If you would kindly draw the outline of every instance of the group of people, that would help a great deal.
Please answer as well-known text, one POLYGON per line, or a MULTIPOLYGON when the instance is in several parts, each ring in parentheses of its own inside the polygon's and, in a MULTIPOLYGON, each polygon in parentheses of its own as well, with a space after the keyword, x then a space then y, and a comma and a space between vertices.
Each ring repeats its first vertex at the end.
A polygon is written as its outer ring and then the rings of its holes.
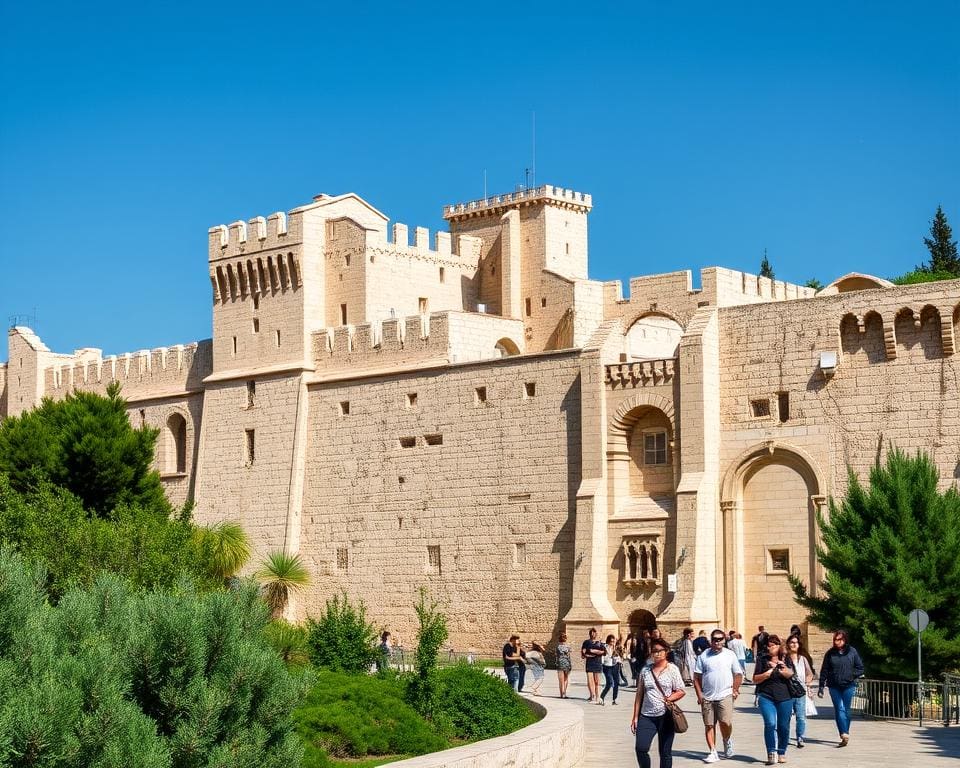
MULTIPOLYGON (((635 693, 631 729, 635 735, 635 750, 639 768, 650 768, 653 739, 657 739, 661 768, 670 768, 675 731, 671 705, 686 696, 686 688, 693 686, 701 712, 708 753, 703 762, 712 763, 735 755, 733 740, 734 705, 744 683, 753 683, 763 723, 768 766, 786 762, 791 720, 795 719, 796 747, 804 749, 807 713, 816 709, 809 691, 816 675, 813 662, 803 643, 801 629, 795 624, 785 640, 761 627, 750 643, 754 664, 752 681, 747 677, 748 649, 741 635, 734 630, 701 631, 695 639, 693 629, 684 630, 682 638, 671 646, 656 629, 628 635, 625 640, 610 634, 602 642, 593 628, 579 649, 586 668, 589 702, 603 706, 609 693, 615 706, 620 688, 630 687, 622 666, 629 665, 635 693), (723 743, 718 743, 716 731, 718 726, 723 743)), ((844 630, 837 630, 821 665, 817 695, 821 698, 827 687, 833 704, 840 748, 849 743, 851 705, 859 677, 864 674, 863 662, 844 630)), ((503 648, 503 661, 508 681, 517 692, 523 690, 526 665, 530 666, 533 679, 532 692, 536 694, 544 678, 544 646, 534 641, 524 650, 515 634, 503 648)), ((573 651, 565 633, 560 633, 556 647, 556 664, 561 698, 567 698, 573 651)))

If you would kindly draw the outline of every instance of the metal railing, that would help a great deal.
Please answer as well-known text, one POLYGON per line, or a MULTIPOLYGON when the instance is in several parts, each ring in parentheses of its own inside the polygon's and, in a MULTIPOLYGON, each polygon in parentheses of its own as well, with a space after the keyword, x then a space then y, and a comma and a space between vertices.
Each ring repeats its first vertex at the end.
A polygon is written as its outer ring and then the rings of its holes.
POLYGON ((852 711, 869 718, 897 721, 916 721, 921 725, 925 723, 960 724, 960 675, 945 674, 943 682, 927 681, 923 683, 865 679, 859 680, 851 707, 852 711))

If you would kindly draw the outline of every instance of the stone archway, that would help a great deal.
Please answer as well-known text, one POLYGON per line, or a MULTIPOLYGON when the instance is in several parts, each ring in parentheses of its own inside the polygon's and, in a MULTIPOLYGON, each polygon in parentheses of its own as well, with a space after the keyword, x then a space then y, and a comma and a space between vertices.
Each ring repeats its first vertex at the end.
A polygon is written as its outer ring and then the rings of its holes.
POLYGON ((791 573, 799 576, 814 593, 823 573, 814 556, 819 537, 816 515, 825 502, 824 481, 815 461, 803 449, 770 440, 747 450, 731 463, 724 477, 721 489, 721 511, 723 515, 725 624, 746 633, 760 623, 773 632, 785 632, 790 625, 804 619, 794 600, 787 576, 791 573))
POLYGON ((656 616, 650 611, 642 609, 636 609, 629 614, 627 622, 630 632, 636 634, 644 630, 651 630, 657 627, 656 616))

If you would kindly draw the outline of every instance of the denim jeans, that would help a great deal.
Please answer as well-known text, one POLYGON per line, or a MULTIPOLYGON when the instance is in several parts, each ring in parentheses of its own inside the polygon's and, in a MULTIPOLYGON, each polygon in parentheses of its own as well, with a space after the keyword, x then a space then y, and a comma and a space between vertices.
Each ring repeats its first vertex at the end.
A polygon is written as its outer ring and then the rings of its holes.
POLYGON ((600 695, 601 700, 604 699, 607 693, 612 687, 613 691, 613 701, 616 701, 619 688, 619 675, 617 666, 604 666, 603 671, 605 679, 605 685, 600 695))
POLYGON ((781 702, 775 702, 767 696, 762 694, 758 697, 760 709, 764 724, 764 739, 767 753, 785 754, 789 739, 790 720, 794 705, 792 698, 781 702))
POLYGON ((805 735, 806 725, 806 708, 807 696, 793 698, 793 712, 796 718, 796 735, 798 739, 805 735))
POLYGON ((831 687, 829 689, 830 696, 833 704, 836 724, 840 735, 849 734, 851 715, 850 710, 853 697, 857 687, 856 681, 844 688, 838 689, 831 687))
POLYGON ((658 736, 658 742, 660 762, 660 768, 672 768, 672 748, 675 732, 671 713, 666 713, 659 716, 640 715, 637 723, 635 745, 635 751, 640 768, 651 768, 651 761, 649 753, 654 735, 658 736))
POLYGON ((518 691, 518 688, 520 677, 518 665, 514 665, 505 669, 506 677, 509 684, 514 691, 518 691))

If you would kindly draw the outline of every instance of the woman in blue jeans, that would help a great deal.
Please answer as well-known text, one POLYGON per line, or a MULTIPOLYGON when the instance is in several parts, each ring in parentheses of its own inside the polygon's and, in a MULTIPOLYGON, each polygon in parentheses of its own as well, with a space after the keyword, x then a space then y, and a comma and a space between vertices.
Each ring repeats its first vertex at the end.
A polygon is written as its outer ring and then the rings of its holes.
POLYGON ((856 649, 849 645, 848 633, 844 630, 837 630, 833 637, 833 646, 825 655, 820 674, 818 696, 822 699, 824 686, 828 686, 834 708, 835 720, 840 738, 839 747, 844 747, 849 743, 850 721, 850 710, 853 697, 857 687, 857 679, 864 675, 864 666, 861 658, 856 649))
POLYGON ((788 743, 791 718, 794 706, 787 680, 795 675, 795 670, 777 635, 769 635, 767 641, 767 654, 761 658, 765 667, 759 674, 755 671, 753 679, 756 686, 758 701, 764 723, 764 738, 767 754, 766 766, 786 762, 785 755, 788 743))

